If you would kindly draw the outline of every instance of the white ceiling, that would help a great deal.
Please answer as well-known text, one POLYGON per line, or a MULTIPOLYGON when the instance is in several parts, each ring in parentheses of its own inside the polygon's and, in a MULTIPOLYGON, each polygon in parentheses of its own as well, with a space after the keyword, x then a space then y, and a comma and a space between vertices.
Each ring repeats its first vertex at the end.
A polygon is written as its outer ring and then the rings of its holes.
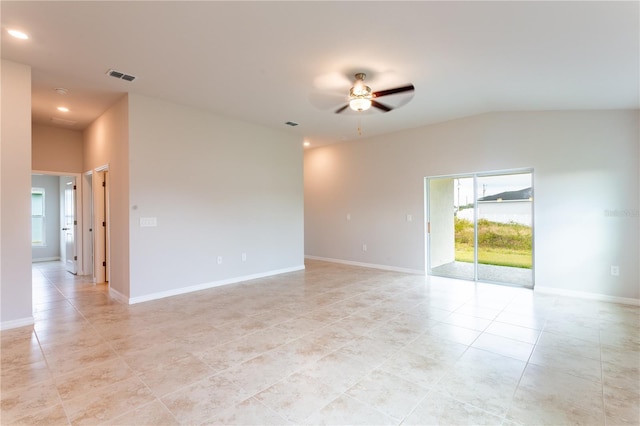
POLYGON ((155 1, 107 2, 1 1, 2 36, 2 58, 31 65, 33 78, 33 121, 50 124, 53 116, 78 122, 69 128, 83 129, 127 91, 206 109, 221 115, 291 132, 316 145, 358 138, 358 126, 365 137, 491 111, 640 108, 640 2, 167 2, 155 1), (413 98, 396 95, 397 99, 383 98, 392 105, 408 102, 390 113, 378 112, 333 114, 347 96, 351 74, 362 71, 368 74, 367 81, 374 91, 411 83, 416 87, 413 98), (138 76, 132 84, 105 75, 111 68, 138 76), (5 31, 10 28, 22 29, 32 37, 27 41, 11 38, 5 31), (61 96, 52 89, 59 87, 69 88, 69 95, 61 96), (72 110, 65 114, 54 109, 62 103, 72 110), (287 120, 299 123, 298 127, 286 127, 287 120))

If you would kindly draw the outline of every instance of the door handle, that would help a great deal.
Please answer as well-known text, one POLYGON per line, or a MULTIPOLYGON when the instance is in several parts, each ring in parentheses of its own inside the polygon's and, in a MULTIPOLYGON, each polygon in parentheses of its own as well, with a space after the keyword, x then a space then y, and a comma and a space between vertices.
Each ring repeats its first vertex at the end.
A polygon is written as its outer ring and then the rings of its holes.
POLYGON ((71 228, 62 228, 63 231, 69 230, 71 228))

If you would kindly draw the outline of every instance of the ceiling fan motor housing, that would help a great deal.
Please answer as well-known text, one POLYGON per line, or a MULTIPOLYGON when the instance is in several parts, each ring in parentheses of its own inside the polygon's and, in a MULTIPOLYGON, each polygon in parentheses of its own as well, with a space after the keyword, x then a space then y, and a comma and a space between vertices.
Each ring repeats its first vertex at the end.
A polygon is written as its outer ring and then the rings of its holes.
POLYGON ((354 75, 356 80, 354 86, 350 89, 349 96, 349 104, 350 108, 356 111, 363 111, 369 109, 371 106, 372 92, 370 87, 364 84, 364 80, 366 76, 364 73, 358 73, 354 75))
POLYGON ((373 99, 385 96, 406 92, 410 92, 414 91, 414 87, 411 83, 405 86, 373 92, 371 88, 363 82, 366 77, 366 73, 356 73, 354 86, 349 91, 348 103, 334 112, 339 114, 348 108, 350 108, 355 111, 360 112, 367 110, 372 106, 384 112, 388 112, 395 109, 373 99))

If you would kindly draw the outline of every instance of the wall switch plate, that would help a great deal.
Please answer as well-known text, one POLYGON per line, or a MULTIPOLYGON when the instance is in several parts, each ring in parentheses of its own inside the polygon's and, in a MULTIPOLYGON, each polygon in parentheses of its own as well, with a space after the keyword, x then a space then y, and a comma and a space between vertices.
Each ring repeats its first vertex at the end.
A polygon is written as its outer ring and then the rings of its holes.
POLYGON ((247 256, 246 253, 242 253, 242 256, 241 257, 243 262, 247 260, 247 256))
POLYGON ((222 264, 222 256, 218 256, 217 259, 217 264, 222 264))
POLYGON ((347 213, 346 218, 347 221, 350 221, 351 219, 351 214, 349 213, 347 213))
POLYGON ((610 272, 612 276, 619 276, 620 274, 619 266, 612 265, 611 268, 611 272, 610 272))
POLYGON ((411 214, 407 214, 406 217, 406 221, 408 222, 412 222, 412 216, 411 214))
POLYGON ((155 217, 140 217, 139 221, 140 227, 156 227, 157 225, 157 218, 155 217))
POLYGON ((362 251, 365 252, 367 251, 367 244, 363 244, 362 247, 362 251))

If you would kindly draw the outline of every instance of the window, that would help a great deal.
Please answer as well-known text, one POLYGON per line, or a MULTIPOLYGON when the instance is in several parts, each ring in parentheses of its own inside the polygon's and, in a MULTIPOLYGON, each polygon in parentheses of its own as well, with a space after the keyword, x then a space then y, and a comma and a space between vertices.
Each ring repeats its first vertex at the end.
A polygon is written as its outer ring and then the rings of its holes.
POLYGON ((45 235, 45 192, 44 188, 32 188, 31 196, 32 204, 32 246, 46 246, 45 235))

